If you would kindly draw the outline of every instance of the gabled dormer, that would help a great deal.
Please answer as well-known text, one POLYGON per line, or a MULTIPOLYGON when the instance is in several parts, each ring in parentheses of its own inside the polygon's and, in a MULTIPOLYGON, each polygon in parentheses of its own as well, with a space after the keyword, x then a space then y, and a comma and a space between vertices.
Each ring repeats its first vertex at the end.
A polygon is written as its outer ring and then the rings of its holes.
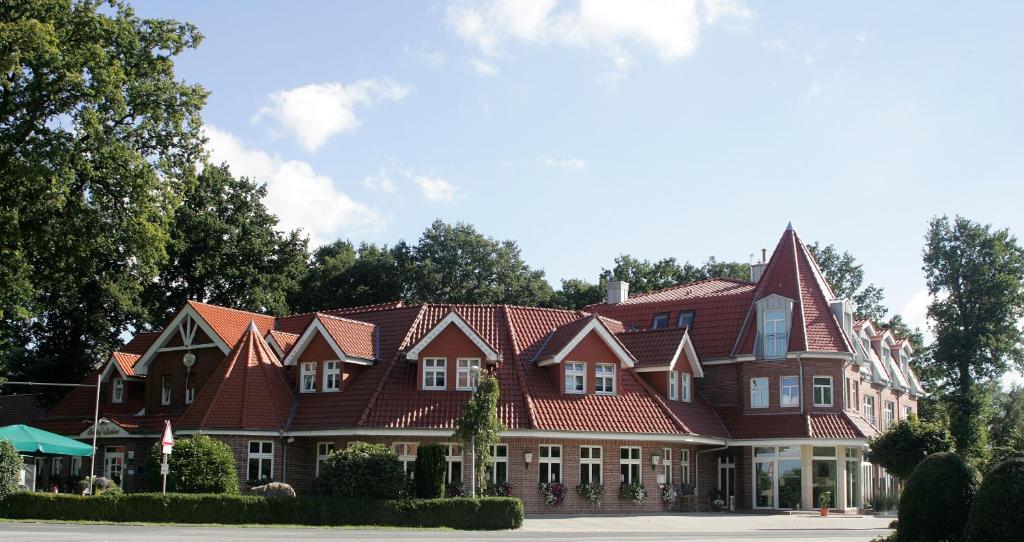
POLYGON ((794 304, 793 300, 776 294, 772 294, 757 301, 755 305, 757 328, 757 336, 755 346, 755 354, 758 359, 784 359, 789 351, 790 335, 792 327, 794 304))
POLYGON ((545 338, 533 361, 538 367, 546 368, 549 378, 563 395, 614 395, 618 393, 621 371, 635 366, 636 360, 617 338, 611 332, 598 316, 587 316, 551 330, 545 338))
POLYGON ((497 349, 489 343, 457 312, 452 310, 405 352, 406 361, 417 364, 417 388, 424 391, 475 391, 480 372, 486 370, 501 360, 501 356, 497 349))
MULTIPOLYGON (((365 366, 372 365, 378 357, 379 341, 377 326, 370 323, 318 313, 294 341, 283 361, 283 366, 297 366, 295 386, 298 393, 339 393, 347 383, 355 379, 365 366)), ((285 342, 287 337, 276 337, 274 342, 285 342)))
POLYGON ((661 330, 627 331, 615 335, 636 359, 634 370, 668 401, 693 402, 693 378, 703 378, 703 371, 688 330, 686 327, 661 330))

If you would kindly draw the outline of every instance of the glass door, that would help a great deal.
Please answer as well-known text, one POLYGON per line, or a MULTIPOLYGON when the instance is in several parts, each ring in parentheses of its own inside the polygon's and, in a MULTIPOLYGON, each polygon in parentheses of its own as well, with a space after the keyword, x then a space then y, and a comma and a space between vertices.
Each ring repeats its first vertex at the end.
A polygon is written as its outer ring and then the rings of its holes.
POLYGON ((729 506, 732 499, 735 495, 735 458, 731 456, 718 457, 719 476, 718 477, 718 490, 724 502, 725 506, 729 506))
POLYGON ((122 486, 122 481, 124 462, 124 447, 106 447, 104 454, 104 476, 109 479, 114 481, 118 486, 122 486))

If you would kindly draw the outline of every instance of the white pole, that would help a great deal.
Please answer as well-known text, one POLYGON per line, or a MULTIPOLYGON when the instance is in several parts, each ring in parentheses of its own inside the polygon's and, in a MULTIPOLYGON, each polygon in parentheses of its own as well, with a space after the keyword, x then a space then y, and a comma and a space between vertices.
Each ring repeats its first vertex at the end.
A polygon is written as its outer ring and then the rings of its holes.
POLYGON ((90 481, 90 495, 95 495, 95 472, 97 451, 98 417, 100 398, 100 393, 102 385, 102 371, 100 371, 97 377, 97 379, 94 414, 93 437, 92 445, 93 449, 90 468, 91 472, 90 481))
POLYGON ((475 445, 475 436, 471 436, 471 482, 470 497, 475 498, 476 494, 476 468, 475 445))
POLYGON ((168 458, 168 454, 164 453, 162 463, 162 493, 166 495, 167 470, 168 472, 167 462, 168 458))

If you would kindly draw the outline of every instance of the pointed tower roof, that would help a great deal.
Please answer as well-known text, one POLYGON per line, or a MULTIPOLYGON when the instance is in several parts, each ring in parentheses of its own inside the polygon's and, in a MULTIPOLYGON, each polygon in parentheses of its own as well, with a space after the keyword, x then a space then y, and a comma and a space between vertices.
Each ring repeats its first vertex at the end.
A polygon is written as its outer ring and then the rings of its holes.
POLYGON ((294 396, 282 366, 255 323, 250 323, 248 328, 208 380, 178 424, 180 428, 275 430, 283 429, 286 425, 293 406, 294 396))
POLYGON ((758 301, 772 295, 782 296, 794 301, 789 351, 852 352, 852 347, 829 307, 835 296, 818 267, 815 260, 790 223, 778 243, 759 282, 733 350, 732 355, 753 354, 757 331, 756 305, 758 301))

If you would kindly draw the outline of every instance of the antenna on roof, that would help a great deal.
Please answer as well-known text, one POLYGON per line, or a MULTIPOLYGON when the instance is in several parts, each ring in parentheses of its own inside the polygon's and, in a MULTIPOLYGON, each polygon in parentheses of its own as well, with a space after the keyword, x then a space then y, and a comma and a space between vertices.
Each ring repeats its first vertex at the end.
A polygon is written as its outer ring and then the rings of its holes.
POLYGON ((791 231, 794 229, 791 221, 789 221, 786 229, 787 231, 791 231))

